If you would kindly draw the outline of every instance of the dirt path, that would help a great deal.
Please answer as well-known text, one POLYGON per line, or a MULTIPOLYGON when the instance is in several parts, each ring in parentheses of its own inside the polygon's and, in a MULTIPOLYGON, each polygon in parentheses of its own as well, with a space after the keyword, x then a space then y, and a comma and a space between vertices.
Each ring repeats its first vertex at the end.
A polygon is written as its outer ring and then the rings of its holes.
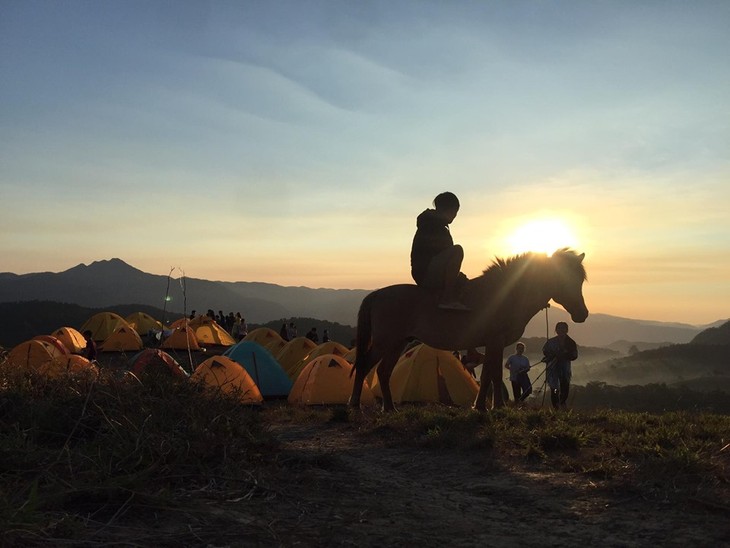
POLYGON ((409 447, 384 447, 358 433, 350 424, 275 424, 272 429, 283 444, 285 467, 292 474, 279 494, 274 489, 267 498, 228 503, 224 511, 239 515, 237 520, 250 526, 248 541, 260 545, 307 546, 586 546, 659 546, 716 547, 730 544, 730 522, 726 510, 714 510, 696 500, 674 501, 658 499, 655 493, 614 487, 581 474, 535 469, 496 461, 487 451, 462 451, 426 450, 409 447))

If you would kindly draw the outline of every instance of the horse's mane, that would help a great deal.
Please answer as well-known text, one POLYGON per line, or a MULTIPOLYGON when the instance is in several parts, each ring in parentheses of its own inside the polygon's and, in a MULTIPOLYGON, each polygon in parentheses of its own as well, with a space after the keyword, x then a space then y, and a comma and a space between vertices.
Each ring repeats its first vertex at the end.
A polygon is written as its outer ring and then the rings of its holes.
POLYGON ((484 270, 480 277, 486 282, 492 283, 518 273, 522 273, 530 265, 544 263, 549 260, 557 258, 559 264, 575 268, 583 280, 587 280, 585 268, 580 257, 575 251, 568 248, 562 248, 555 251, 550 258, 545 253, 531 252, 527 252, 507 258, 495 258, 494 262, 484 270))

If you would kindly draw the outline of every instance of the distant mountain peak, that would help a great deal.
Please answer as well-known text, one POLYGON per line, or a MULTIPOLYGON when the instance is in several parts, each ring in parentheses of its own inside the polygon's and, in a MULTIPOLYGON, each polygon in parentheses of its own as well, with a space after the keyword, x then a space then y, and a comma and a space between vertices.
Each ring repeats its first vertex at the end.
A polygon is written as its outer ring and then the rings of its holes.
POLYGON ((83 273, 86 274, 118 274, 125 275, 142 273, 144 272, 130 265, 124 261, 118 258, 107 259, 95 261, 87 265, 82 263, 66 271, 65 274, 83 273))

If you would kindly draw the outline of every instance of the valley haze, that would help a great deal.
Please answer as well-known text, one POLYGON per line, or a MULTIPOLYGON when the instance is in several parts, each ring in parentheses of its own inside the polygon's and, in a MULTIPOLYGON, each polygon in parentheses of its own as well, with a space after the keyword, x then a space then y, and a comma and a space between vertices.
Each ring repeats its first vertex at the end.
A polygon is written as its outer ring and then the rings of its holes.
MULTIPOLYGON (((165 308, 172 315, 188 314, 193 310, 202 315, 209 309, 241 313, 249 323, 261 323, 293 317, 308 317, 355 326, 358 306, 370 289, 337 289, 284 286, 261 282, 226 282, 146 273, 116 258, 79 265, 59 273, 45 272, 24 274, 0 273, 0 302, 17 302, 43 300, 70 303, 91 308, 103 308, 123 304, 135 304, 165 308)), ((571 335, 583 345, 607 346, 618 341, 676 344, 688 342, 702 330, 722 324, 723 320, 700 326, 677 322, 660 322, 625 318, 593 312, 584 324, 573 324, 564 310, 555 304, 547 310, 547 326, 545 312, 538 313, 527 326, 524 337, 550 337, 556 321, 569 321, 571 335)))

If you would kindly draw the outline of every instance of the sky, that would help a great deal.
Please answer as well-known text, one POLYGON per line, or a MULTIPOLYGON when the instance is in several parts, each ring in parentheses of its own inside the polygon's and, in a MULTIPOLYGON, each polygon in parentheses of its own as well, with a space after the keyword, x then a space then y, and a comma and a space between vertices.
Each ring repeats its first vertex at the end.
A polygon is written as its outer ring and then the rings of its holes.
POLYGON ((586 253, 585 301, 593 313, 700 325, 730 317, 730 2, 722 1, 339 1, 0 1, 0 272, 53 272, 116 257, 145 272, 226 281, 258 281, 294 286, 371 289, 411 281, 409 255, 416 218, 441 191, 453 191, 462 204, 451 234, 465 249, 463 272, 473 278, 496 259, 532 249, 547 252, 565 245, 586 253))

